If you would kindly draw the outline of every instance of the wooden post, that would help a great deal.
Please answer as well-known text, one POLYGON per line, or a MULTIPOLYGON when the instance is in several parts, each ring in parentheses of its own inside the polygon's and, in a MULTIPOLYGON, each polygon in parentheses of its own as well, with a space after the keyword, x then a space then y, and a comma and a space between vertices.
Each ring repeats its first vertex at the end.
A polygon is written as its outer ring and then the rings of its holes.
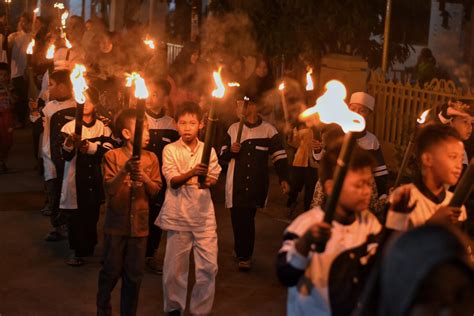
POLYGON ((392 0, 387 0, 386 11, 385 19, 384 38, 383 50, 382 63, 382 70, 384 74, 386 74, 388 69, 388 56, 389 52, 390 30, 391 24, 392 4, 392 0))

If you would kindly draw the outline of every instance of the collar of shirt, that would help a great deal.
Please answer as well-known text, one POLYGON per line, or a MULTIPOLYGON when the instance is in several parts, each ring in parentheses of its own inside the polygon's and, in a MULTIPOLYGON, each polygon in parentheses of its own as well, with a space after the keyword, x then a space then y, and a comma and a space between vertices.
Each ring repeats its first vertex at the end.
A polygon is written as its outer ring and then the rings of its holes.
POLYGON ((195 154, 204 143, 200 141, 196 137, 197 142, 198 142, 196 147, 195 147, 193 151, 182 139, 181 137, 179 140, 179 142, 183 148, 187 150, 189 152, 193 154, 195 154))
POLYGON ((147 115, 154 119, 159 119, 163 117, 164 115, 164 111, 162 108, 161 111, 158 113, 156 113, 152 111, 149 109, 147 109, 146 112, 147 115))
POLYGON ((437 196, 432 192, 430 190, 423 182, 419 176, 414 182, 415 185, 420 192, 429 199, 436 204, 440 204, 441 203, 445 200, 446 196, 446 191, 445 189, 437 196))
POLYGON ((248 128, 253 128, 258 126, 261 125, 263 121, 261 117, 259 116, 258 115, 257 121, 254 123, 250 123, 246 120, 245 119, 244 123, 248 128))
POLYGON ((96 122, 96 119, 95 114, 91 122, 88 123, 83 121, 82 123, 83 125, 84 126, 88 128, 92 127, 94 126, 96 122))

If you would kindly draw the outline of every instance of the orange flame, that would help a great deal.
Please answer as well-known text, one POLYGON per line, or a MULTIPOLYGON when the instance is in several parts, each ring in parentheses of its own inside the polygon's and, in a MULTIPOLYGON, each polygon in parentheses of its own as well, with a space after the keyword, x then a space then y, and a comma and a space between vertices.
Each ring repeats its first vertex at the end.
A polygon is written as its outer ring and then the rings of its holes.
POLYGON ((139 74, 136 72, 134 72, 130 74, 126 73, 125 75, 126 77, 126 81, 125 86, 130 88, 138 77, 139 77, 139 74))
POLYGON ((28 55, 32 55, 33 53, 33 49, 35 45, 35 39, 32 39, 30 43, 28 45, 26 50, 26 54, 28 55))
POLYGON ((72 44, 70 42, 67 38, 66 36, 65 39, 65 44, 68 49, 71 49, 72 48, 72 44))
POLYGON ((314 90, 314 86, 313 81, 311 76, 313 69, 309 67, 307 72, 306 75, 306 91, 312 91, 314 90))
POLYGON ((149 93, 144 79, 138 74, 134 80, 135 86, 135 92, 134 94, 137 99, 145 99, 149 97, 149 93))
POLYGON ((345 86, 340 81, 332 80, 325 84, 325 93, 316 100, 316 105, 306 110, 300 114, 300 119, 304 120, 313 115, 318 114, 320 121, 327 124, 335 123, 339 125, 345 133, 363 131, 365 127, 365 121, 362 116, 354 112, 350 111, 344 100, 345 100, 347 93, 345 86))
POLYGON ((221 70, 221 68, 219 68, 219 70, 213 72, 213 77, 216 85, 216 89, 212 91, 212 96, 216 98, 223 98, 225 93, 225 87, 222 81, 221 74, 220 76, 221 70))
POLYGON ((46 55, 46 59, 49 59, 50 60, 54 58, 55 50, 55 46, 53 43, 48 49, 46 55))
POLYGON ((429 110, 425 110, 420 116, 417 120, 417 123, 421 125, 422 124, 424 124, 431 109, 427 109, 429 110))
POLYGON ((144 43, 151 49, 155 49, 155 44, 153 40, 151 39, 147 39, 143 41, 145 42, 144 43))
POLYGON ((61 16, 61 23, 63 30, 66 26, 66 21, 69 15, 69 12, 66 10, 61 16))
POLYGON ((238 82, 229 82, 228 85, 230 87, 240 87, 240 83, 238 82))
POLYGON ((40 9, 39 8, 38 6, 35 10, 33 10, 34 15, 37 15, 38 14, 40 9))
POLYGON ((73 90, 75 101, 80 104, 84 104, 86 100, 86 97, 84 93, 88 88, 84 75, 86 71, 86 67, 84 65, 80 64, 76 64, 70 75, 70 79, 72 83, 73 87, 73 90))
POLYGON ((54 4, 54 8, 60 9, 60 10, 64 9, 64 4, 59 2, 57 2, 54 4))
POLYGON ((285 88, 285 83, 283 82, 279 85, 278 89, 281 91, 283 91, 285 88))

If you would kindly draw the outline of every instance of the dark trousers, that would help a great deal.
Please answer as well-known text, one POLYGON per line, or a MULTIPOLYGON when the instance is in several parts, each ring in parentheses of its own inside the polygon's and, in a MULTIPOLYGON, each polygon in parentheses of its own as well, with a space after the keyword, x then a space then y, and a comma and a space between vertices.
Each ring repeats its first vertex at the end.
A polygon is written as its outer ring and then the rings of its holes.
POLYGON ((251 208, 235 207, 231 209, 231 218, 234 236, 234 248, 237 258, 244 260, 247 260, 251 258, 253 254, 255 238, 255 222, 256 208, 251 208))
POLYGON ((149 215, 149 234, 147 240, 146 257, 153 257, 155 252, 159 246, 162 234, 162 229, 154 224, 155 221, 158 216, 161 209, 161 205, 151 204, 150 202, 149 215))
POLYGON ((16 97, 17 95, 17 101, 15 105, 15 113, 17 121, 22 124, 25 124, 28 111, 28 83, 26 79, 22 76, 11 79, 15 92, 16 97))
POLYGON ((61 192, 62 178, 56 177, 58 178, 51 179, 46 181, 45 184, 48 203, 48 207, 51 212, 50 220, 53 227, 56 228, 67 223, 63 213, 59 209, 59 205, 61 192))
POLYGON ((88 205, 87 207, 83 207, 79 209, 69 210, 61 210, 67 219, 68 234, 69 248, 75 252, 75 256, 80 257, 91 256, 97 243, 97 222, 99 218, 100 204, 95 205, 88 205))
POLYGON ((112 315, 112 310, 110 301, 112 292, 117 282, 121 277, 122 281, 120 309, 121 316, 133 316, 137 314, 137 310, 139 294, 145 263, 146 237, 139 237, 117 236, 106 234, 104 240, 104 249, 103 266, 99 273, 97 301, 97 315, 112 315))
POLYGON ((291 188, 287 204, 288 208, 292 204, 297 201, 297 197, 304 187, 304 209, 305 211, 310 209, 314 193, 315 188, 318 178, 318 169, 311 167, 292 167, 290 175, 290 184, 291 188))

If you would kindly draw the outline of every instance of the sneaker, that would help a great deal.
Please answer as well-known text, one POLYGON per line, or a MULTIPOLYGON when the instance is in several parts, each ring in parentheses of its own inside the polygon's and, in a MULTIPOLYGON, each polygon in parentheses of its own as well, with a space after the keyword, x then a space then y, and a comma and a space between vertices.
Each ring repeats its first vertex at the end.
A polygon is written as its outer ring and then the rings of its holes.
POLYGON ((251 270, 252 266, 252 262, 251 259, 246 260, 240 259, 239 259, 238 263, 238 267, 239 271, 243 272, 247 272, 251 270))
POLYGON ((83 258, 75 256, 73 253, 66 261, 66 264, 70 266, 78 267, 84 265, 84 261, 83 258))
POLYGON ((55 230, 48 233, 44 239, 46 241, 50 242, 54 242, 64 240, 68 239, 66 238, 68 237, 59 232, 55 230))
POLYGON ((146 260, 146 267, 149 272, 159 275, 161 275, 163 274, 163 270, 162 266, 158 264, 157 260, 153 257, 148 257, 146 260))

